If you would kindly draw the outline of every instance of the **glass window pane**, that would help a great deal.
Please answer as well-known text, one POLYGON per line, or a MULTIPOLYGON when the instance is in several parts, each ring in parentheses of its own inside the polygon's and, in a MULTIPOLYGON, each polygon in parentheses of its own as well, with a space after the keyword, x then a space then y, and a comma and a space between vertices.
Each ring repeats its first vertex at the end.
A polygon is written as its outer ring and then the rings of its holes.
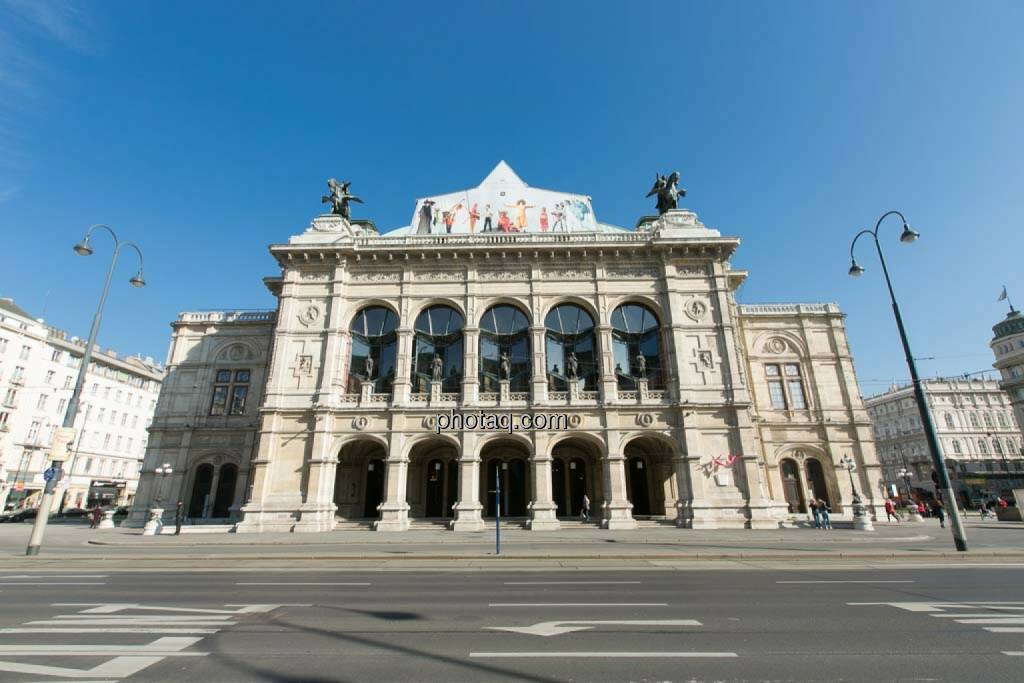
POLYGON ((773 381, 768 383, 772 407, 775 409, 785 409, 786 406, 784 394, 781 382, 773 381))
POLYGON ((802 381, 798 380, 790 380, 788 384, 790 400, 794 409, 806 409, 806 404, 805 397, 803 392, 802 381))
POLYGON ((250 370, 240 370, 235 372, 235 381, 239 383, 248 383, 250 379, 250 370))
POLYGON ((774 364, 769 364, 765 366, 766 376, 778 376, 780 373, 779 366, 774 364))
POLYGON ((795 364, 785 364, 785 374, 788 376, 799 376, 800 374, 799 365, 795 364))
POLYGON ((240 415, 244 413, 248 387, 244 386, 235 386, 232 392, 230 412, 231 415, 240 415))
POLYGON ((219 383, 226 383, 230 381, 231 376, 231 372, 228 370, 219 370, 216 375, 216 381, 219 383))
POLYGON ((215 386, 210 410, 210 415, 221 415, 225 414, 227 398, 228 388, 227 386, 215 386))

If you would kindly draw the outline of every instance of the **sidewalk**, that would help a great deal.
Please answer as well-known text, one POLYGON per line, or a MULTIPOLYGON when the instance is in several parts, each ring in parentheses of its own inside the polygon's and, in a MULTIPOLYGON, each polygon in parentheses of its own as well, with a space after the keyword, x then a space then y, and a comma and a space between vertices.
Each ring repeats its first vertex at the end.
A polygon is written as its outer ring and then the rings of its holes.
MULTIPOLYGON (((360 529, 314 534, 195 534, 142 536, 139 529, 90 530, 87 526, 56 525, 48 529, 42 555, 28 562, 94 562, 188 564, 265 561, 332 562, 413 566, 425 562, 465 563, 522 561, 569 562, 578 565, 589 560, 634 563, 719 560, 765 560, 802 561, 947 559, 966 562, 992 558, 1024 562, 1024 523, 969 521, 967 528, 970 553, 955 552, 949 529, 940 529, 936 523, 876 524, 876 531, 796 529, 758 530, 691 530, 666 527, 613 532, 589 528, 536 533, 516 528, 502 529, 502 557, 495 556, 495 530, 459 534, 441 529, 384 534, 360 529)), ((31 525, 0 525, 0 558, 23 558, 31 525)))

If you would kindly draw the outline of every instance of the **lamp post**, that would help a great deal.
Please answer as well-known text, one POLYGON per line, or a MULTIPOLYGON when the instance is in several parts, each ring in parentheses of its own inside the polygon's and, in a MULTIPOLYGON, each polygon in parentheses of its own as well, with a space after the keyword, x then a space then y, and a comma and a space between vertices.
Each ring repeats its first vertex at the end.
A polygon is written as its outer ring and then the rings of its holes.
POLYGON ((879 218, 873 231, 865 229, 859 232, 853 240, 850 247, 851 263, 848 273, 852 277, 857 277, 863 274, 864 270, 856 261, 853 254, 858 239, 865 235, 870 235, 874 242, 890 297, 891 303, 914 388, 915 398, 924 428, 929 449, 935 469, 938 474, 941 491, 948 509, 955 546, 958 551, 967 551, 966 538, 942 453, 939 446, 932 417, 919 376, 893 289, 878 237, 878 231, 884 219, 891 215, 899 216, 903 225, 900 241, 906 244, 914 242, 921 235, 911 229, 902 213, 895 211, 888 211, 879 218))
POLYGON ((847 470, 849 475, 852 493, 852 497, 851 506, 853 510, 853 516, 854 528, 858 530, 870 531, 874 529, 870 516, 865 509, 854 482, 853 473, 856 469, 856 463, 851 456, 847 454, 842 457, 840 461, 847 470))
POLYGON ((911 484, 912 472, 904 465, 897 474, 903 479, 906 487, 908 504, 907 511, 909 520, 915 522, 922 522, 923 520, 917 508, 913 495, 911 484))
POLYGON ((139 261, 137 273, 128 281, 133 287, 140 288, 144 286, 142 253, 138 246, 129 242, 121 242, 109 226, 97 224, 88 229, 82 241, 73 247, 75 253, 81 256, 89 256, 94 253, 90 242, 93 232, 100 227, 109 232, 115 242, 115 246, 102 291, 92 324, 73 391, 67 406, 61 430, 55 434, 50 456, 53 461, 54 475, 46 483, 27 549, 26 555, 33 556, 39 553, 43 540, 56 485, 62 477, 62 463, 66 456, 66 445, 74 439, 73 431, 74 423, 77 416, 81 396, 101 321, 103 309, 108 293, 115 266, 122 247, 130 247, 136 251, 139 261))
POLYGON ((157 475, 155 495, 153 499, 154 505, 149 511, 150 517, 144 526, 143 535, 156 535, 160 530, 162 526, 163 509, 162 506, 162 493, 164 481, 167 476, 173 473, 173 469, 169 462, 154 468, 154 474, 157 475))

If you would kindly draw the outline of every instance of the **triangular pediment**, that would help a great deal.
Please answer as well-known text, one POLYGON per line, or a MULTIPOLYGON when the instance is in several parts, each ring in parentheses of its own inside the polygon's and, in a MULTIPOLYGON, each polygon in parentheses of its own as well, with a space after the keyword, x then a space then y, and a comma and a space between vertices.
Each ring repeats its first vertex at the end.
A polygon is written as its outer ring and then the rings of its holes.
POLYGON ((505 161, 501 160, 480 184, 481 187, 485 186, 500 185, 526 187, 525 183, 505 161))

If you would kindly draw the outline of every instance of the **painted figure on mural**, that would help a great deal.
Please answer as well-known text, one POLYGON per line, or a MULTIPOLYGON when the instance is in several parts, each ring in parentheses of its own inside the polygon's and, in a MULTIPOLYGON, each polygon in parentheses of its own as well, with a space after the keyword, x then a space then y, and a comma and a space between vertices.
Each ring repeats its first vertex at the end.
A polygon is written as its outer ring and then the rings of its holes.
POLYGON ((546 207, 542 207, 539 218, 539 227, 542 232, 547 232, 549 228, 549 218, 546 209, 546 207))
POLYGON ((430 234, 433 216, 433 211, 434 201, 428 199, 423 202, 420 209, 416 234, 430 234))
POLYGON ((493 231, 494 227, 492 222, 493 216, 490 204, 485 204, 483 216, 484 218, 483 228, 483 232, 489 232, 493 231))
POLYGON ((560 202, 555 205, 551 215, 555 218, 552 231, 566 231, 565 216, 565 202, 560 202))
POLYGON ((590 210, 586 203, 578 199, 575 199, 567 202, 567 209, 571 210, 572 214, 580 228, 584 227, 584 221, 590 210))
POLYGON ((452 227, 457 217, 458 211, 462 209, 462 203, 457 204, 448 211, 443 212, 442 218, 446 229, 446 233, 450 234, 452 231, 452 227))
POLYGON ((478 205, 475 201, 469 211, 469 232, 474 234, 475 230, 475 226, 480 216, 478 205))
POLYGON ((512 222, 509 217, 507 212, 499 211, 498 226, 501 232, 511 232, 513 226, 512 222))
POLYGON ((515 218, 514 225, 517 231, 521 231, 527 229, 527 219, 526 210, 529 208, 535 208, 534 205, 528 205, 524 199, 519 199, 515 204, 511 205, 505 204, 506 208, 510 208, 515 210, 515 218))
POLYGON ((435 228, 439 226, 442 215, 442 212, 439 210, 433 210, 433 217, 432 224, 435 228))

